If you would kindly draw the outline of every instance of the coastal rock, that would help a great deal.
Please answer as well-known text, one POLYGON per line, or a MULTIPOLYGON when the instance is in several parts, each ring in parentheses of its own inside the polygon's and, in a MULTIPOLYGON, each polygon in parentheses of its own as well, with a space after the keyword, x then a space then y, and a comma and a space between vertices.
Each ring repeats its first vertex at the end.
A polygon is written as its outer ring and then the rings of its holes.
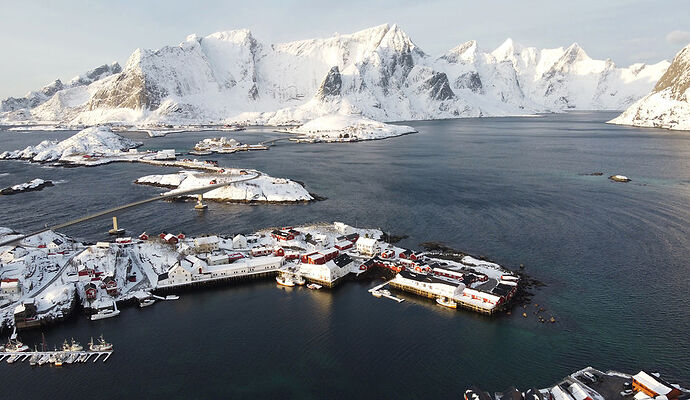
POLYGON ((54 186, 53 181, 47 181, 40 179, 34 179, 30 181, 22 184, 20 184, 9 187, 0 190, 0 195, 11 195, 20 193, 25 192, 35 191, 39 191, 46 187, 54 186))

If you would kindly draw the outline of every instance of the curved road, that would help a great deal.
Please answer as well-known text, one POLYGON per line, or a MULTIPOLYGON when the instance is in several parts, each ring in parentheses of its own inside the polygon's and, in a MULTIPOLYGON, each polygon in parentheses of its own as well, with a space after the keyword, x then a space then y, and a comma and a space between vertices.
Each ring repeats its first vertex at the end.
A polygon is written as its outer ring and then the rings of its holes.
POLYGON ((237 183, 249 181, 257 178, 262 175, 259 171, 254 171, 256 175, 225 183, 203 186, 181 190, 174 190, 167 194, 163 194, 150 198, 115 207, 56 225, 10 239, 0 242, 0 246, 11 244, 22 240, 28 237, 50 230, 57 230, 89 220, 100 217, 122 210, 152 202, 169 198, 178 197, 186 194, 195 193, 204 193, 218 188, 232 185, 237 183))

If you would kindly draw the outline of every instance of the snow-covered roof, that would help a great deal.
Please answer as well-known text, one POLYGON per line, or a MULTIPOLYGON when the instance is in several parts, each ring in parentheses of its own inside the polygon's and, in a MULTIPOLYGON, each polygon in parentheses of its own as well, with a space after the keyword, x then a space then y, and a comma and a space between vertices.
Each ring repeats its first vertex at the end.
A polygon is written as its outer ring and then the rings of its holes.
POLYGON ((210 262, 221 261, 227 261, 228 259, 228 255, 224 254, 221 254, 217 255, 211 255, 208 257, 208 261, 210 262))
POLYGON ((643 371, 641 371, 632 378, 649 389, 660 395, 665 395, 671 392, 673 388, 661 382, 654 376, 650 375, 643 371))
POLYGON ((584 400, 590 397, 581 385, 576 382, 575 382, 571 384, 569 388, 571 393, 575 399, 576 400, 584 400))
POLYGON ((17 281, 4 281, 0 282, 0 288, 3 289, 10 289, 19 287, 19 282, 17 281))
POLYGON ((202 245, 216 244, 219 242, 219 238, 216 236, 206 236, 208 237, 203 237, 195 238, 194 241, 197 246, 202 245))
POLYGON ((372 238, 361 237, 356 241, 357 245, 360 245, 368 247, 372 247, 376 245, 377 241, 376 239, 372 238))

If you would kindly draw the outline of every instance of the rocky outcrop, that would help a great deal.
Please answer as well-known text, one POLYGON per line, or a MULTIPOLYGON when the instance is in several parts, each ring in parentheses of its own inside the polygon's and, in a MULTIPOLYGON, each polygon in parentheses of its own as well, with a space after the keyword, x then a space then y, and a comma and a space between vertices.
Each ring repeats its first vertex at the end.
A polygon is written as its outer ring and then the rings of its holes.
POLYGON ((333 66, 329 71, 329 72, 318 89, 315 97, 323 100, 327 98, 332 97, 340 96, 342 85, 342 81, 341 76, 339 70, 337 66, 333 66))

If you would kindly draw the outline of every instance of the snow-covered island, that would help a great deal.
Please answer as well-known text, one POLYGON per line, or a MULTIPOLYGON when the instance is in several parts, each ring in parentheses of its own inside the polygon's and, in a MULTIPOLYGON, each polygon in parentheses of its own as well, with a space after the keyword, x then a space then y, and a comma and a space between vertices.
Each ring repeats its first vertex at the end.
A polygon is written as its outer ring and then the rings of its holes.
MULTIPOLYGON (((231 169, 218 168, 212 171, 183 171, 174 174, 150 175, 139 178, 134 183, 175 189, 180 191, 215 184, 221 185, 235 181, 239 181, 246 177, 256 176, 251 179, 209 191, 203 194, 203 199, 226 202, 237 202, 248 203, 252 202, 273 203, 284 203, 307 202, 315 200, 315 196, 311 194, 299 183, 288 179, 271 177, 255 170, 231 169)), ((164 194, 173 194, 174 190, 164 194)), ((187 195, 192 198, 197 195, 187 195)))
POLYGON ((690 44, 677 54, 671 64, 650 93, 632 105, 620 115, 609 122, 614 124, 664 128, 674 130, 690 130, 690 44))
MULTIPOLYGON (((137 237, 121 237, 111 242, 101 242, 91 245, 78 242, 60 233, 48 231, 0 247, 0 272, 2 276, 2 290, 0 294, 0 319, 4 328, 38 326, 59 320, 74 311, 77 302, 89 313, 115 308, 117 303, 123 304, 150 301, 157 293, 168 292, 184 287, 201 287, 205 283, 229 282, 241 278, 275 278, 279 284, 288 286, 301 285, 311 282, 310 288, 332 287, 343 281, 346 276, 358 277, 372 270, 389 275, 389 281, 370 290, 371 294, 394 297, 378 290, 386 284, 403 291, 438 299, 439 304, 453 308, 464 308, 489 314, 502 309, 509 303, 519 284, 519 276, 496 264, 465 256, 455 261, 440 259, 384 242, 381 230, 356 228, 338 222, 297 227, 285 227, 265 229, 252 234, 211 235, 192 238, 179 233, 162 232, 150 235, 145 232, 137 237)), ((0 243, 21 236, 10 229, 0 227, 0 243)))
POLYGON ((24 192, 35 191, 39 191, 46 187, 53 186, 53 182, 49 180, 48 181, 41 179, 37 178, 28 182, 8 187, 0 190, 0 195, 11 195, 20 193, 24 192))
POLYGON ((203 155, 215 153, 234 153, 240 151, 263 150, 267 150, 269 147, 259 144, 243 144, 234 139, 225 137, 217 137, 215 138, 207 138, 202 140, 195 145, 194 150, 189 152, 190 154, 199 155, 203 155))
MULTIPOLYGON (((308 137, 307 141, 340 142, 348 142, 368 140, 383 139, 418 132, 410 126, 389 124, 380 122, 358 115, 331 114, 310 121, 295 128, 291 128, 284 130, 287 132, 297 134, 303 137, 308 137)), ((296 138, 295 141, 302 141, 302 138, 296 138)))
POLYGON ((51 140, 46 140, 35 146, 28 146, 24 150, 6 151, 0 154, 0 159, 16 159, 29 160, 35 162, 47 162, 58 161, 68 163, 79 163, 92 158, 104 158, 122 156, 126 154, 139 154, 128 150, 137 148, 142 144, 114 133, 111 129, 104 127, 92 127, 83 130, 63 141, 51 140))

